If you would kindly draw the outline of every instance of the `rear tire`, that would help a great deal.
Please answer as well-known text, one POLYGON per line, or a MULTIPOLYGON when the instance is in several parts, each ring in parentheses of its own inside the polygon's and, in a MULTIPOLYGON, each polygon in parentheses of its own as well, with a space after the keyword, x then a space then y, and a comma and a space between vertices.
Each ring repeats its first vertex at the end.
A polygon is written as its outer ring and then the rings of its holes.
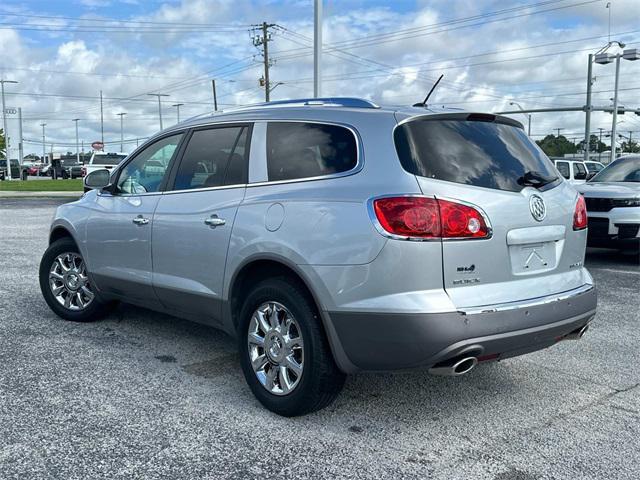
POLYGON ((53 242, 44 253, 39 268, 39 281, 41 290, 46 302, 53 312, 65 320, 80 322, 89 322, 98 320, 108 313, 114 306, 114 302, 105 302, 100 299, 89 279, 84 266, 84 261, 74 241, 70 238, 66 237, 53 242))
POLYGON ((253 393, 263 406, 277 414, 288 417, 303 415, 324 408, 334 401, 344 385, 345 377, 335 363, 316 306, 300 283, 287 277, 279 277, 264 280, 253 287, 246 298, 240 313, 238 335, 242 369, 246 380, 253 393), (256 335, 263 338, 263 347, 256 346, 256 335), (258 326, 259 308, 266 321, 258 326), (282 369, 292 365, 291 358, 295 368, 282 373, 282 369), (263 368, 256 371, 253 366, 265 362, 263 368), (275 328, 271 328, 274 320, 281 323, 275 328), (294 350, 284 350, 295 343, 294 350), (289 330, 284 327, 285 323, 290 325, 289 330))

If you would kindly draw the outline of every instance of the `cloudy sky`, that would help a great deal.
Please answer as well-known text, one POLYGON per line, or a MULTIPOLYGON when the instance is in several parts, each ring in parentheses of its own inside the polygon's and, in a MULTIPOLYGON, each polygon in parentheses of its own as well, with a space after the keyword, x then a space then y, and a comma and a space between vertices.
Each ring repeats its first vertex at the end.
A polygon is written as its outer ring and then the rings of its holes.
MULTIPOLYGON (((6 87, 6 106, 23 108, 25 153, 40 153, 42 133, 41 123, 46 123, 47 151, 75 151, 74 118, 79 118, 80 138, 86 145, 100 138, 100 90, 104 98, 104 137, 110 151, 119 150, 120 113, 124 113, 125 151, 135 148, 135 139, 151 135, 159 129, 157 100, 148 93, 164 93, 162 109, 165 128, 177 121, 175 104, 180 103, 181 119, 213 110, 211 79, 215 77, 220 109, 264 100, 264 90, 258 83, 263 73, 260 52, 253 44, 254 25, 266 22, 273 24, 269 46, 274 63, 271 73, 273 99, 298 98, 313 95, 313 0, 76 0, 3 0, 0 4, 0 77, 20 82, 6 87)), ((422 99, 440 73, 445 77, 432 99, 433 104, 445 104, 478 111, 498 111, 510 109, 509 101, 516 101, 526 108, 584 105, 588 54, 607 44, 611 12, 611 39, 625 42, 628 48, 640 48, 640 0, 412 0, 325 0, 323 94, 327 96, 361 96, 386 104, 411 104, 422 99)), ((584 115, 580 113, 533 114, 532 135, 538 139, 560 127, 569 138, 579 137, 584 129, 584 115)), ((640 62, 621 62, 620 105, 640 108, 640 62)), ((611 105, 615 65, 594 65, 594 105, 611 105)), ((617 128, 640 138, 640 116, 626 114, 617 128)), ((611 129, 611 114, 594 114, 591 131, 611 129)), ((9 136, 17 136, 17 121, 10 117, 9 136)), ((525 123, 527 117, 514 116, 525 123)))

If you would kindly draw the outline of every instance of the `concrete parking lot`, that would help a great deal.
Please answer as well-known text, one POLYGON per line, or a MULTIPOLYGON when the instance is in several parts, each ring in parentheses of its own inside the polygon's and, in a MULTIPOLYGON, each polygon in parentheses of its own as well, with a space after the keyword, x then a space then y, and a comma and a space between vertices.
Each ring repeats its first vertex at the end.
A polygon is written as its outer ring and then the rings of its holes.
POLYGON ((38 264, 47 242, 48 227, 57 201, 37 199, 0 199, 0 479, 228 478, 399 478, 478 479, 636 479, 640 477, 640 274, 637 257, 604 250, 588 251, 587 263, 599 286, 599 311, 593 325, 582 341, 561 343, 550 349, 516 359, 481 366, 463 378, 436 378, 424 372, 356 375, 348 379, 341 397, 328 409, 302 418, 288 419, 275 416, 259 406, 243 380, 233 342, 220 332, 182 320, 124 305, 103 321, 90 324, 67 323, 52 314, 41 297, 37 279, 38 264))

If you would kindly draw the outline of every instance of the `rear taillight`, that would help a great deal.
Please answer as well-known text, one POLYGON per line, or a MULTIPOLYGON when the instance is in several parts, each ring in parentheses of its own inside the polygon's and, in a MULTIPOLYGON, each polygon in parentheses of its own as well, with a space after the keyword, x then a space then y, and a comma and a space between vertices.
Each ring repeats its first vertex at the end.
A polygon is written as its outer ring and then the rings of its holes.
POLYGON ((588 223, 586 205, 583 195, 578 195, 578 199, 576 203, 573 219, 573 230, 582 230, 586 228, 588 223))
POLYGON ((491 232, 484 217, 477 209, 467 205, 450 201, 424 197, 388 197, 373 200, 373 210, 380 225, 386 233, 406 238, 427 239, 454 238, 488 238, 491 232))

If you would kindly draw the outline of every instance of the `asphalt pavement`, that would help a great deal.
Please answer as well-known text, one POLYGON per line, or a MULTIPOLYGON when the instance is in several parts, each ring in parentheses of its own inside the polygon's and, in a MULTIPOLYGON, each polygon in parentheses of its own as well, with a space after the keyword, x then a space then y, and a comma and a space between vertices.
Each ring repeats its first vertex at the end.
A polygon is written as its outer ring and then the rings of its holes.
POLYGON ((326 410, 301 418, 287 419, 269 413, 255 400, 243 379, 234 345, 225 334, 184 320, 123 305, 103 321, 89 324, 68 323, 53 315, 41 297, 37 277, 38 263, 47 243, 48 228, 55 206, 64 200, 0 199, 0 479, 144 479, 347 478, 517 480, 552 479, 640 479, 640 269, 637 256, 602 250, 589 250, 586 262, 596 280, 599 293, 598 315, 582 341, 563 342, 546 351, 482 366, 462 378, 436 378, 424 372, 361 374, 349 377, 340 398, 326 410))

